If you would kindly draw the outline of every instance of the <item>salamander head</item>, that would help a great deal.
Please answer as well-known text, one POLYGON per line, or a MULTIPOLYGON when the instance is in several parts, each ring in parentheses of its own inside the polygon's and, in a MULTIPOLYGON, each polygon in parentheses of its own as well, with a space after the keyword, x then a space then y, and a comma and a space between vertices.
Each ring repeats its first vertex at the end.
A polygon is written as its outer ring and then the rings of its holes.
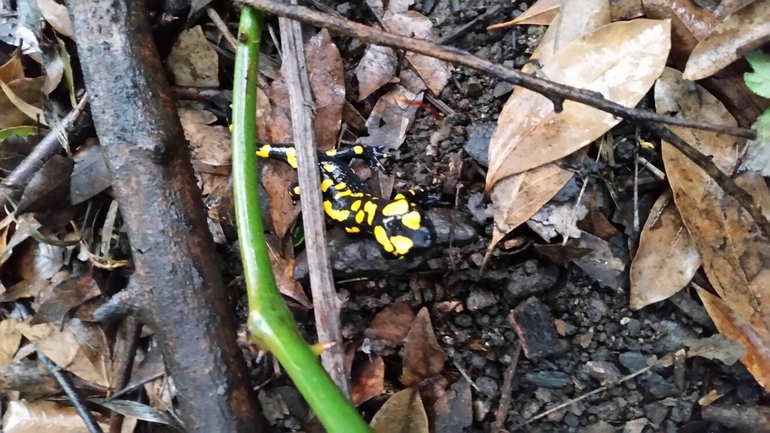
POLYGON ((380 232, 380 236, 375 232, 375 237, 385 250, 397 257, 401 258, 414 251, 427 249, 435 243, 435 234, 430 220, 414 205, 406 201, 396 200, 396 207, 400 212, 392 212, 387 205, 382 210, 381 227, 385 230, 376 230, 380 232))

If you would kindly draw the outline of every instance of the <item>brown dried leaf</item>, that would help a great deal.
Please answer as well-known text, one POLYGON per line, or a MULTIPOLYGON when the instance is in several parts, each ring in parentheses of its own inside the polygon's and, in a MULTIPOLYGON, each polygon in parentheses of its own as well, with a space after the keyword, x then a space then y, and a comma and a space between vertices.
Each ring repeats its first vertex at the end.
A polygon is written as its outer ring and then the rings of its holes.
POLYGON ((215 115, 205 110, 197 110, 178 108, 178 113, 184 132, 185 137, 189 142, 193 164, 197 172, 202 172, 214 174, 226 174, 231 163, 232 156, 231 135, 227 128, 221 125, 213 125, 217 120, 215 115))
POLYGON ((684 78, 690 80, 699 80, 711 76, 747 53, 757 48, 767 41, 770 34, 770 0, 757 0, 736 12, 717 25, 708 36, 695 47, 688 61, 683 74, 684 78))
POLYGON ((59 33, 70 38, 74 39, 74 32, 69 15, 65 6, 57 3, 53 0, 38 0, 37 2, 39 10, 47 22, 59 33))
POLYGON ((370 44, 356 68, 356 75, 359 85, 359 101, 363 100, 393 79, 397 64, 397 57, 393 48, 370 44))
POLYGON ((757 139, 751 140, 747 143, 747 148, 746 153, 743 159, 741 168, 747 170, 756 172, 766 177, 770 177, 770 140, 759 137, 757 139))
POLYGON ((200 25, 181 32, 173 46, 166 63, 174 76, 175 84, 182 86, 205 87, 219 87, 219 72, 218 53, 207 40, 200 25))
POLYGON ((511 21, 487 27, 487 30, 495 30, 516 25, 547 25, 551 24, 553 20, 559 12, 560 0, 539 0, 517 17, 511 21))
POLYGON ((643 0, 610 0, 611 14, 611 20, 612 22, 624 20, 629 20, 640 17, 644 15, 643 0))
POLYGON ((588 207, 588 213, 585 218, 578 222, 577 227, 584 231, 592 234, 602 239, 607 240, 619 234, 619 232, 616 228, 601 211, 597 203, 597 194, 598 188, 594 187, 588 207))
POLYGON ((44 77, 39 77, 35 78, 19 78, 7 83, 0 81, 5 91, 0 94, 0 124, 0 130, 12 127, 26 125, 32 125, 36 124, 37 116, 35 113, 41 114, 39 121, 44 121, 40 108, 43 105, 41 100, 42 94, 41 89, 45 79, 44 77), (34 113, 28 110, 29 115, 17 106, 19 100, 24 102, 36 110, 34 113), (10 90, 10 94, 6 89, 10 90))
POLYGON ((417 389, 409 388, 397 393, 390 397, 375 415, 370 422, 370 426, 375 433, 430 433, 426 411, 417 389))
MULTIPOLYGON (((770 313, 770 294, 766 289, 770 284, 770 270, 763 264, 770 263, 770 242, 764 238, 748 213, 693 162, 665 141, 662 146, 662 156, 674 195, 674 199, 684 222, 702 258, 704 270, 715 290, 734 311, 749 321, 756 331, 765 337, 770 336, 770 326, 766 319, 770 313)), ((656 108, 660 112, 679 111, 679 116, 708 123, 735 126, 736 122, 720 102, 698 85, 684 80, 678 71, 667 69, 655 87, 656 108)), ((706 155, 723 171, 729 172, 736 165, 737 147, 741 140, 721 134, 672 126, 673 131, 706 155)))
POLYGON ((0 81, 8 83, 20 78, 24 78, 23 68, 20 57, 21 56, 15 55, 0 67, 0 81))
POLYGON ((16 326, 19 322, 15 319, 9 317, 0 322, 0 368, 4 367, 12 362, 21 342, 22 335, 16 326))
POLYGON ((391 345, 395 346, 401 343, 407 336, 413 325, 416 316, 407 302, 399 301, 387 306, 375 316, 366 332, 367 337, 374 339, 380 339, 387 340, 391 345))
POLYGON ((101 295, 99 288, 95 281, 91 278, 90 274, 83 274, 82 276, 70 278, 55 286, 52 292, 43 300, 37 312, 29 322, 30 325, 34 325, 46 323, 53 323, 57 325, 61 324, 67 314, 88 300, 101 295))
POLYGON ((280 247, 280 241, 274 236, 266 235, 266 241, 270 257, 271 265, 279 291, 284 295, 289 297, 295 300, 308 309, 312 308, 312 304, 305 293, 301 284, 293 278, 294 259, 293 248, 290 243, 285 243, 288 245, 284 249, 282 258, 280 247))
POLYGON ((69 203, 70 181, 74 166, 74 161, 63 155, 54 155, 40 170, 36 172, 24 190, 16 211, 17 216, 25 213, 58 208, 69 203))
POLYGON ((313 126, 316 145, 319 150, 329 150, 335 147, 337 140, 342 120, 342 113, 345 102, 345 94, 344 72, 342 59, 338 49, 332 40, 327 30, 324 29, 309 40, 305 46, 310 85, 315 100, 316 110, 313 120, 313 126))
POLYGON ((610 5, 608 0, 562 0, 558 20, 556 21, 558 29, 554 43, 554 49, 556 53, 573 41, 589 34, 594 30, 610 23, 611 16, 610 9, 610 5))
POLYGON ((93 363, 82 350, 74 334, 66 324, 61 332, 58 325, 50 324, 44 324, 31 326, 25 323, 20 323, 16 326, 24 336, 34 344, 58 366, 78 376, 83 379, 104 387, 109 385, 105 369, 106 362, 103 358, 98 365, 93 363))
MULTIPOLYGON (((81 433, 89 430, 75 408, 48 401, 29 402, 25 401, 9 401, 7 410, 3 417, 3 428, 5 433, 44 433, 48 432, 65 433, 81 433)), ((103 431, 109 431, 109 424, 105 418, 98 413, 92 413, 103 431)))
POLYGON ((447 358, 443 350, 439 345, 434 333, 427 308, 422 308, 418 313, 406 340, 403 358, 403 368, 400 380, 403 385, 409 387, 416 385, 425 379, 440 374, 447 358))
POLYGON ((433 406, 433 411, 435 414, 435 432, 450 433, 462 433, 473 423, 472 397, 470 383, 466 378, 462 377, 452 385, 450 390, 440 397, 433 406))
POLYGON ((639 246, 630 268, 630 308, 637 310, 653 303, 668 299, 688 284, 701 264, 700 255, 673 202, 671 191, 666 191, 656 201, 642 230, 639 246))
POLYGON ((691 358, 697 356, 714 360, 718 360, 727 365, 731 365, 738 361, 746 352, 746 348, 742 345, 724 334, 715 334, 710 337, 701 339, 688 339, 683 342, 689 349, 687 352, 687 358, 691 358))
POLYGON ((381 394, 384 389, 384 379, 385 367, 383 359, 379 356, 375 355, 368 358, 358 365, 351 375, 352 381, 351 399, 353 404, 357 406, 381 394))
POLYGON ((270 210, 271 218, 273 222, 276 234, 282 240, 293 226, 301 210, 301 206, 293 204, 293 199, 289 194, 288 188, 290 184, 297 181, 297 176, 295 171, 285 163, 278 161, 267 161, 262 172, 262 182, 269 198, 270 210))
POLYGON ((400 101, 405 98, 411 101, 422 101, 422 95, 414 95, 401 85, 396 85, 392 91, 382 96, 375 105, 366 122, 367 129, 369 136, 359 138, 360 143, 372 146, 385 146, 389 149, 397 150, 405 139, 407 130, 414 122, 417 106, 406 104, 400 101))
POLYGON ((706 309, 720 332, 743 345, 747 350, 740 360, 761 386, 770 391, 770 340, 760 334, 742 317, 729 307, 724 301, 704 290, 699 288, 698 293, 706 309))
POLYGON ((78 204, 84 202, 103 191, 110 186, 112 178, 107 166, 102 149, 97 140, 88 140, 85 145, 80 146, 73 157, 74 161, 74 166, 70 183, 70 200, 72 204, 78 204))
MULTIPOLYGON (((644 96, 663 69, 670 47, 670 24, 665 21, 640 19, 632 21, 609 24, 580 39, 573 41, 555 54, 542 70, 553 81, 600 92, 608 99, 632 107, 644 96)), ((509 109, 510 101, 501 115, 490 143, 490 169, 487 176, 487 190, 503 178, 549 163, 572 153, 599 137, 621 120, 613 115, 566 100, 563 112, 556 114, 551 101, 544 96, 531 92, 522 92, 516 102, 517 109, 509 109)))

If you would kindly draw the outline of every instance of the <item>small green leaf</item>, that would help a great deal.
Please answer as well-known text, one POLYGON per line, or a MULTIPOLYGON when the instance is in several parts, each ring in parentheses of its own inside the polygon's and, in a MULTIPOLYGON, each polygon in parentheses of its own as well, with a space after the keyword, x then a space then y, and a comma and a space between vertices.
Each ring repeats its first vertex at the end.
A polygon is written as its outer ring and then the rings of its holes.
POLYGON ((768 109, 760 115, 752 126, 752 128, 756 130, 759 137, 770 141, 770 109, 768 109))
POLYGON ((744 79, 747 86, 751 91, 760 96, 766 98, 770 98, 770 56, 759 50, 748 53, 745 57, 755 72, 744 73, 744 79))
POLYGON ((15 135, 24 138, 39 131, 43 133, 47 132, 36 126, 18 126, 16 127, 12 127, 0 130, 0 142, 11 136, 15 135))

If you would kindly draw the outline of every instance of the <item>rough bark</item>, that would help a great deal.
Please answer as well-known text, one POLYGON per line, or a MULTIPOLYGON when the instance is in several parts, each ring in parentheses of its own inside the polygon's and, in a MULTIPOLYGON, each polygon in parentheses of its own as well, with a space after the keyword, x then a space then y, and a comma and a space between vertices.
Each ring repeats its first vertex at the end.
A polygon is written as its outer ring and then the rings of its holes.
POLYGON ((200 191, 196 185, 188 149, 148 23, 148 15, 142 0, 68 0, 67 4, 76 34, 78 53, 91 103, 93 119, 113 180, 112 184, 130 240, 135 269, 126 292, 121 296, 142 323, 154 330, 161 347, 167 369, 178 391, 179 412, 188 432, 254 432, 264 426, 256 400, 252 398, 244 360, 236 341, 236 325, 219 272, 213 259, 214 245, 207 227, 200 191))

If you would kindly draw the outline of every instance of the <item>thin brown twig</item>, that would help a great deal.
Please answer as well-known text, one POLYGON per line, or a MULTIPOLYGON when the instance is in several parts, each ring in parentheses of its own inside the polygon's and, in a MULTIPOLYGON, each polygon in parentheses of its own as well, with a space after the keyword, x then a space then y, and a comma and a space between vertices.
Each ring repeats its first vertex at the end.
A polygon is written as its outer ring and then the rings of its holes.
MULTIPOLYGON (((326 245, 326 233, 325 228, 316 149, 312 125, 313 99, 309 84, 301 27, 299 22, 280 18, 279 22, 280 32, 283 45, 282 55, 290 102, 292 126, 298 161, 298 174, 301 196, 305 240, 310 272, 309 276, 313 301, 316 325, 319 342, 324 343, 342 340, 339 318, 339 306, 326 245)), ((342 345, 335 345, 325 350, 321 355, 322 364, 343 393, 349 395, 350 391, 344 359, 344 349, 342 345)))
POLYGON ((626 107, 606 99, 600 93, 576 88, 534 76, 493 63, 456 48, 424 40, 406 37, 386 32, 344 19, 333 17, 301 6, 285 4, 274 0, 238 0, 238 2, 281 17, 299 21, 359 39, 366 42, 401 50, 405 50, 429 56, 455 64, 465 66, 549 97, 558 108, 563 100, 575 101, 642 125, 680 150, 715 180, 723 190, 732 195, 750 214, 758 225, 764 236, 770 238, 770 222, 765 217, 760 207, 749 194, 715 166, 711 160, 661 124, 666 124, 716 132, 751 139, 756 138, 756 132, 750 129, 699 122, 626 107))
POLYGON ((518 364, 521 351, 521 346, 520 342, 517 342, 514 351, 514 356, 504 374, 504 380, 501 392, 501 396, 498 408, 495 414, 495 421, 492 429, 492 433, 498 433, 503 429, 503 425, 507 417, 508 410, 510 406, 512 394, 512 383, 518 364))
POLYGON ((235 38, 228 28, 226 23, 222 20, 218 13, 211 7, 207 7, 207 13, 209 17, 231 47, 235 51, 237 47, 237 42, 235 38))

